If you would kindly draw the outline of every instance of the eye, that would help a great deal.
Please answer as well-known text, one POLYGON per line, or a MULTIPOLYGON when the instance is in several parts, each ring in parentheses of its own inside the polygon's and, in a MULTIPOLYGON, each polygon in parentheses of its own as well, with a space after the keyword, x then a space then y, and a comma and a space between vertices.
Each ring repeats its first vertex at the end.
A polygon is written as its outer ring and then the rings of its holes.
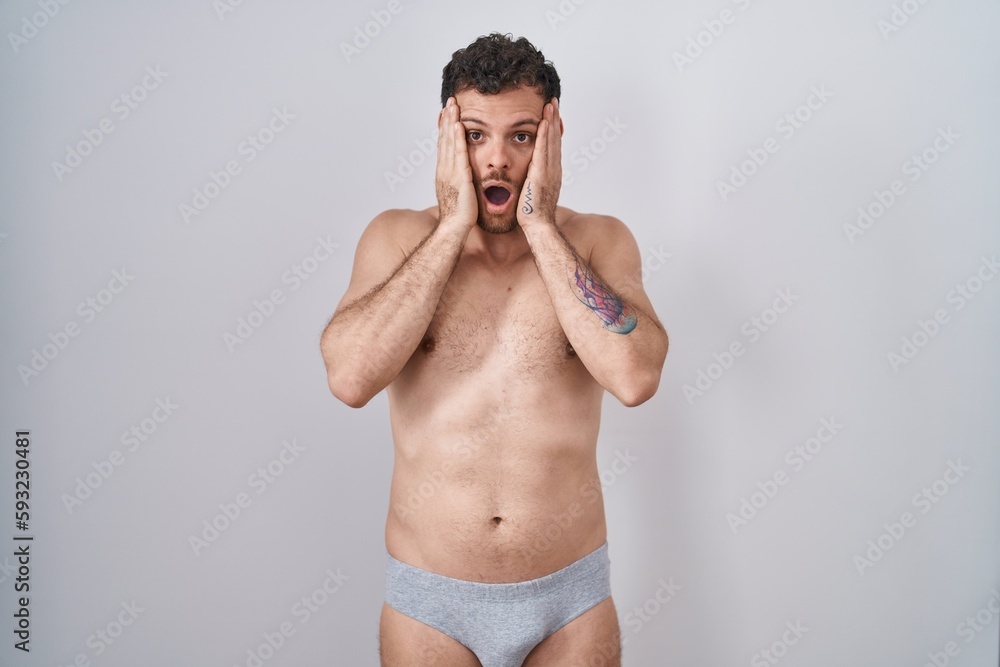
POLYGON ((516 143, 526 143, 530 142, 532 138, 530 134, 522 132, 514 135, 516 143))
POLYGON ((482 137, 482 132, 473 130, 468 132, 467 133, 467 138, 471 141, 479 141, 482 137))

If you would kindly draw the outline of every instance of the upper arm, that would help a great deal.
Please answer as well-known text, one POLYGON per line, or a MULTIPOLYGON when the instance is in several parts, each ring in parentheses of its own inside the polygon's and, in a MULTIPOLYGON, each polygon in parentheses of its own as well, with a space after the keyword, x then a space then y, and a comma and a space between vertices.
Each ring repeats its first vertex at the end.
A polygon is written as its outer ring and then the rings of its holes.
POLYGON ((355 253, 352 271, 348 287, 337 307, 335 314, 375 288, 385 283, 399 268, 423 237, 419 232, 422 225, 414 224, 417 212, 397 209, 391 209, 378 214, 368 225, 360 237, 355 253))
POLYGON ((591 238, 590 255, 588 261, 591 270, 603 279, 604 283, 626 301, 649 317, 658 327, 663 328, 656 316, 652 305, 644 289, 642 279, 642 258, 637 244, 632 234, 626 225, 616 218, 609 216, 594 216, 592 228, 588 231, 591 238))

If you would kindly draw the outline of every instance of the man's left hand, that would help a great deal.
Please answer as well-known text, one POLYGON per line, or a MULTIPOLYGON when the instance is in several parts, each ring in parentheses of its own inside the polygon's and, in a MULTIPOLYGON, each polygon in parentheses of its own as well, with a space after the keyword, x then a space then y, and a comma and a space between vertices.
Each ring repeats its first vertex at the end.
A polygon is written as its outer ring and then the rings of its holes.
POLYGON ((561 155, 562 123, 560 118, 557 99, 553 98, 543 109, 543 118, 539 124, 531 161, 529 165, 525 182, 517 206, 517 221, 523 229, 538 224, 555 224, 556 210, 562 182, 561 155))

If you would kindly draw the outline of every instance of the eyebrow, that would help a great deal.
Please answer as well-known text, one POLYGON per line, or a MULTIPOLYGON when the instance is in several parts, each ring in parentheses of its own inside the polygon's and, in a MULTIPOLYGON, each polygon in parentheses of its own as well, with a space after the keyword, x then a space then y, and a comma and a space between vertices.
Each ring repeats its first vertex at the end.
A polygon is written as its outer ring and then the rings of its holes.
MULTIPOLYGON (((538 127, 539 121, 531 119, 524 119, 514 123, 509 127, 514 128, 522 126, 527 126, 538 127)), ((479 119, 472 117, 461 117, 460 121, 464 123, 475 123, 488 128, 487 124, 479 119)))

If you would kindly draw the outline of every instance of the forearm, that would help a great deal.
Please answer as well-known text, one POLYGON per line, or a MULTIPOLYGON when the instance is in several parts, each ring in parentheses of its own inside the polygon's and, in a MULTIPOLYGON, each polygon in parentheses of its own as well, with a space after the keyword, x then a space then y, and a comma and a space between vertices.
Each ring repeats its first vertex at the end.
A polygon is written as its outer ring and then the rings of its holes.
POLYGON ((417 247, 388 280, 336 312, 321 337, 321 349, 327 369, 330 387, 335 395, 349 405, 359 408, 389 384, 410 358, 427 329, 436 309, 445 286, 458 261, 469 230, 456 225, 439 224, 417 247))
POLYGON ((626 405, 636 405, 648 399, 656 391, 667 347, 666 333, 656 319, 620 296, 594 272, 553 224, 536 224, 525 229, 538 271, 545 285, 562 328, 578 356, 597 381, 626 405))

